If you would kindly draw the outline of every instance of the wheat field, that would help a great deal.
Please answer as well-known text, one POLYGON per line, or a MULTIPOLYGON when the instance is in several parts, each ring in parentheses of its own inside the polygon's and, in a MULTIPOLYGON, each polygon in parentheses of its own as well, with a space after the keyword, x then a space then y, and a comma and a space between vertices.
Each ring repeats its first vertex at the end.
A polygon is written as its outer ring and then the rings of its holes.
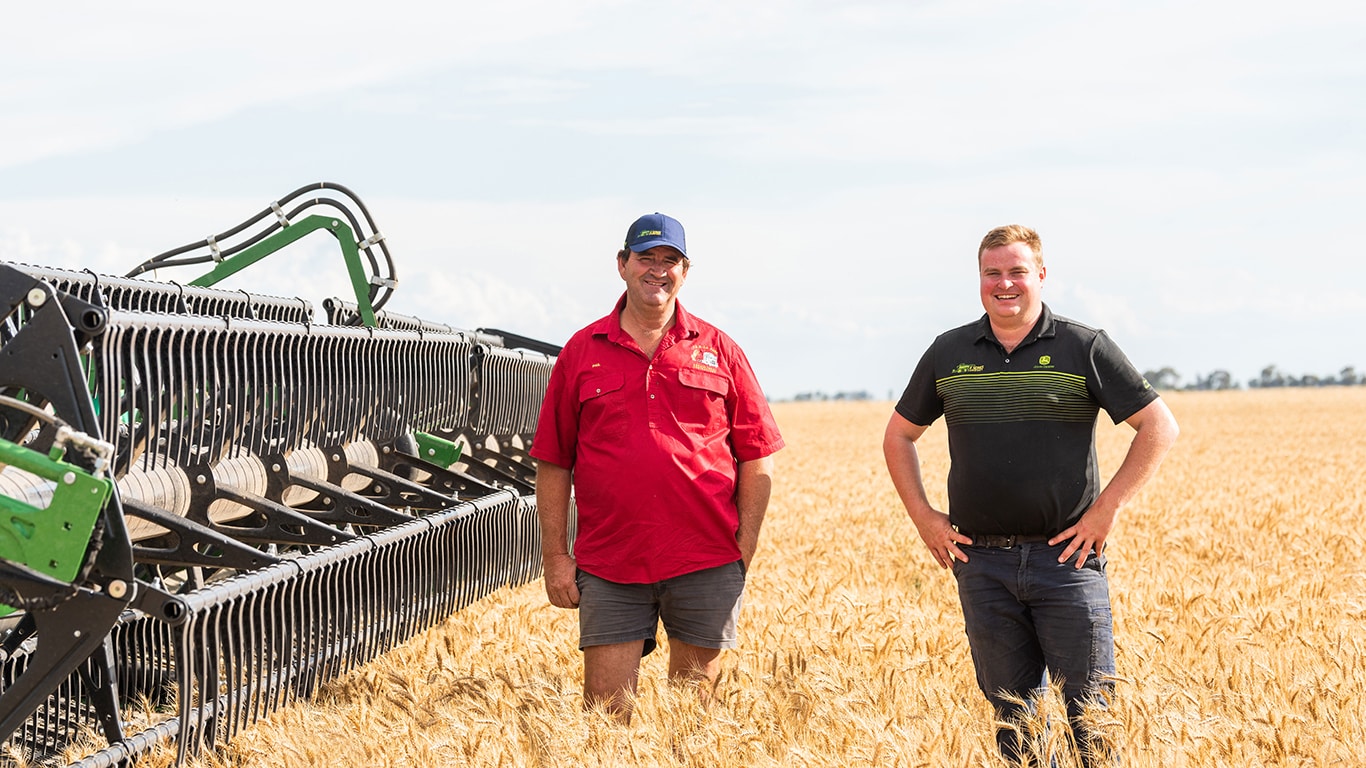
MULTIPOLYGON (((697 690, 669 685, 662 653, 645 658, 635 720, 623 727, 582 711, 575 614, 548 606, 540 581, 498 592, 321 692, 315 702, 278 713, 195 763, 204 766, 396 765, 547 766, 995 766, 989 709, 975 684, 952 576, 934 564, 901 508, 884 468, 879 444, 890 403, 781 403, 774 410, 789 446, 777 456, 779 474, 742 614, 740 648, 723 655, 725 669, 705 706, 697 690)), ((1366 763, 1366 565, 1366 506, 1361 485, 1366 473, 1366 388, 1167 394, 1183 434, 1155 480, 1122 512, 1109 549, 1119 677, 1117 701, 1098 721, 1119 740, 1125 766, 1357 766, 1366 763)), ((922 453, 931 500, 942 507, 948 456, 942 422, 927 432, 922 453)), ((1102 419, 1098 432, 1102 473, 1114 472, 1132 431, 1102 419)), ((1059 731, 1031 727, 1037 754, 1075 765, 1059 731)), ((1044 702, 1041 719, 1060 710, 1058 702, 1044 702)), ((146 764, 166 764, 165 753, 146 764)))

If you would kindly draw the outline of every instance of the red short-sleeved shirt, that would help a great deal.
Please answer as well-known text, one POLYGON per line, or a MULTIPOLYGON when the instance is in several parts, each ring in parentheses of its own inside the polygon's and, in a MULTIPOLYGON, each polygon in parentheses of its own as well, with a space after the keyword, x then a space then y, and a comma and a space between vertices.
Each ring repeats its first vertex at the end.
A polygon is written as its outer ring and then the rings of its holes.
POLYGON ((651 583, 738 560, 736 491, 737 463, 764 458, 785 445, 744 352, 725 333, 676 306, 675 322, 650 360, 619 324, 624 295, 612 313, 576 333, 565 346, 554 365, 530 455, 572 471, 578 516, 574 553, 579 568, 617 583, 651 583))

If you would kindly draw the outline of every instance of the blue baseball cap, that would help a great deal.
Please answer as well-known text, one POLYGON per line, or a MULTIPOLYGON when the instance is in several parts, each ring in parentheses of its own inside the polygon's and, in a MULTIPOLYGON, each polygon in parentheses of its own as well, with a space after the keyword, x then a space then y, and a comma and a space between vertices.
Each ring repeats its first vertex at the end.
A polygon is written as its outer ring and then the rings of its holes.
POLYGON ((657 212, 641 216, 628 229, 624 246, 627 250, 638 253, 660 246, 668 246, 674 248, 683 256, 687 257, 684 229, 679 221, 669 216, 657 212))

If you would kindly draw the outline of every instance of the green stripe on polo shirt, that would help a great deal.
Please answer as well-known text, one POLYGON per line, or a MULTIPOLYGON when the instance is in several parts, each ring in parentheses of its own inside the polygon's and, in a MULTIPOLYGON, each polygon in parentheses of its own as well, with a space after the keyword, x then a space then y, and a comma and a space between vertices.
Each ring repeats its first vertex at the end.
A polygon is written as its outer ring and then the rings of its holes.
POLYGON ((1098 407, 1088 394, 1085 377, 1064 372, 1043 370, 1036 371, 956 374, 936 380, 936 389, 944 404, 945 419, 948 424, 992 423, 1030 421, 1091 422, 1096 418, 1098 407))

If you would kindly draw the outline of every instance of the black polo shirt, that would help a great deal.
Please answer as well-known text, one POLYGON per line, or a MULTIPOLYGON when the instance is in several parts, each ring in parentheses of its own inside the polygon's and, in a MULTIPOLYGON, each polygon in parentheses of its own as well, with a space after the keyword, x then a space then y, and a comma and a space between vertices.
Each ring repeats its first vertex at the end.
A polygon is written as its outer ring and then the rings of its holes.
POLYGON ((1075 523, 1100 493, 1095 446, 1095 422, 1102 407, 1116 424, 1127 419, 1159 396, 1105 332, 1053 314, 1045 304, 1039 321, 1013 352, 1007 354, 993 334, 987 316, 938 336, 919 362, 895 411, 912 423, 927 426, 943 414, 947 423, 951 463, 948 484, 950 520, 960 531, 971 534, 1053 535, 1075 523))

